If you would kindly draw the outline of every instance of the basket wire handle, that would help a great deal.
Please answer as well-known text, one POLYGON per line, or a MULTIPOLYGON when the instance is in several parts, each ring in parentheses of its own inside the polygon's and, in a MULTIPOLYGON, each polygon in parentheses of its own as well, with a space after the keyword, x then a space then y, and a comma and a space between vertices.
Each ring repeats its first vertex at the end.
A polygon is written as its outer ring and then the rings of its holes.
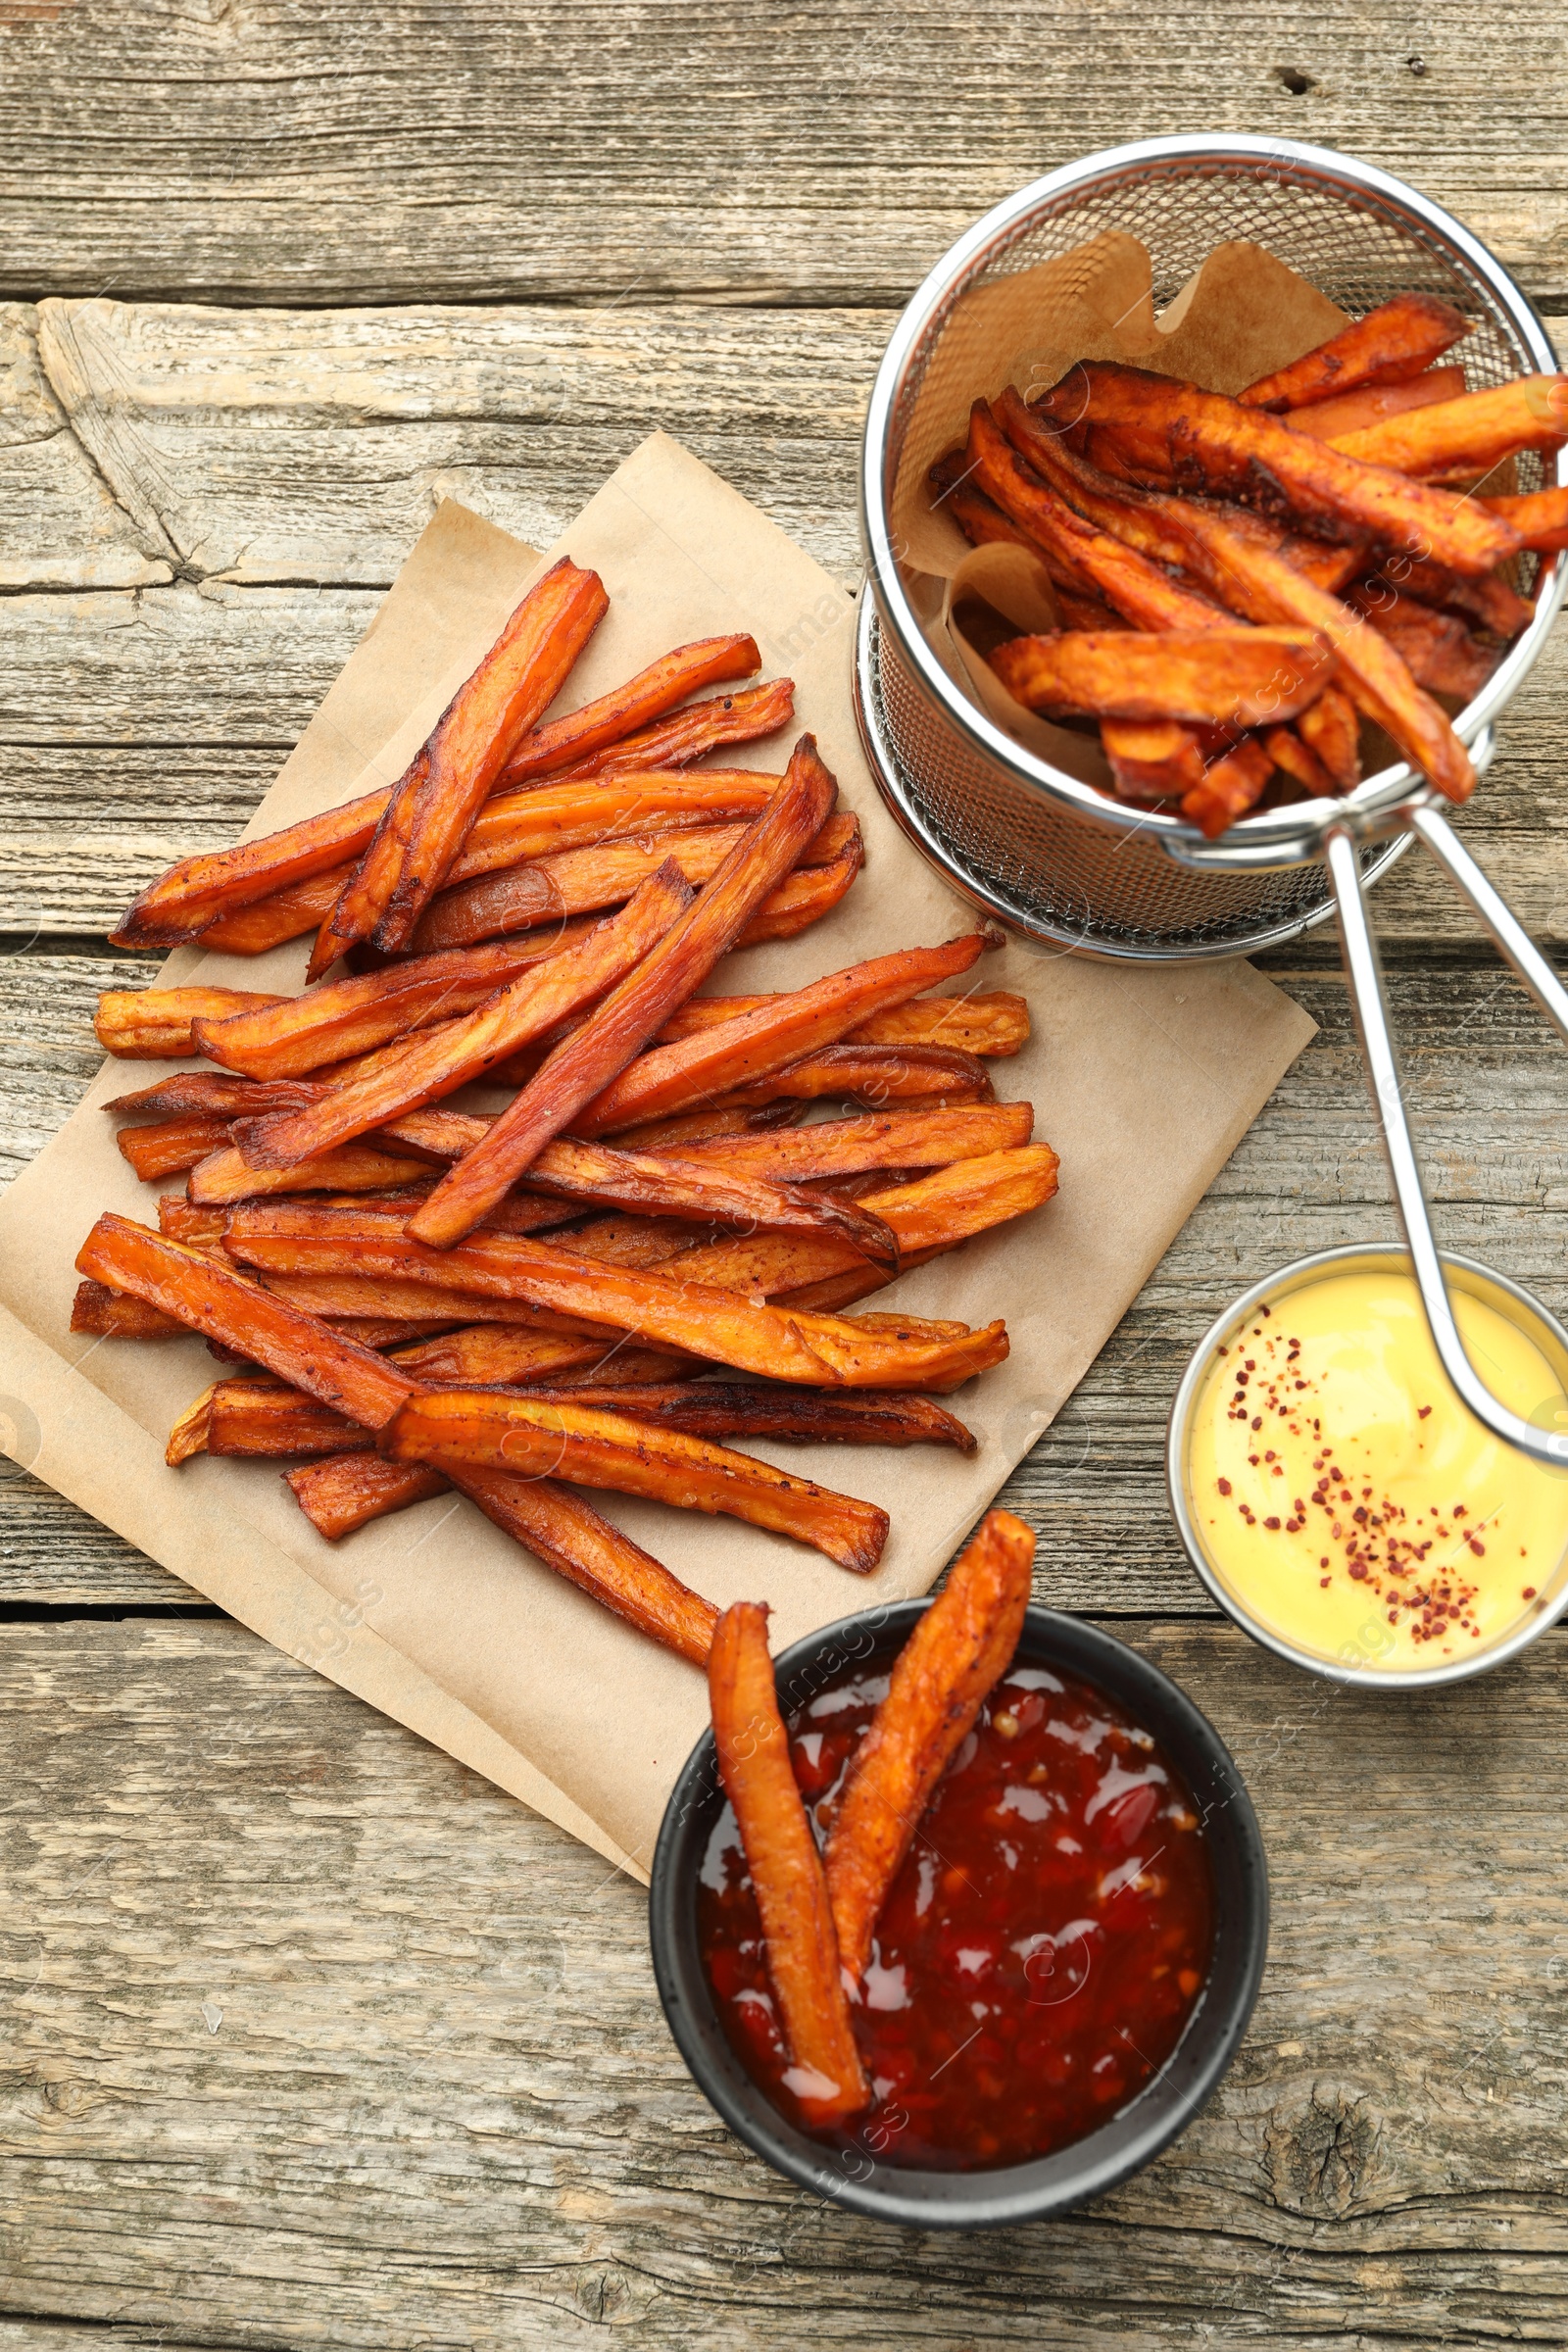
MULTIPOLYGON (((1406 1113, 1378 950, 1367 917, 1355 844, 1348 829, 1336 829, 1327 840, 1327 866, 1334 890, 1344 959, 1358 1025, 1369 1088, 1379 1121, 1411 1262, 1434 1342, 1448 1381, 1472 1414, 1500 1439, 1545 1467, 1568 1469, 1568 1435, 1554 1434, 1524 1419, 1496 1399, 1475 1370, 1459 1335, 1434 1234, 1416 1148, 1406 1113)), ((1568 998, 1554 974, 1439 815, 1423 809, 1410 820, 1463 895, 1472 902, 1507 958, 1564 1035, 1568 1038, 1568 998)))

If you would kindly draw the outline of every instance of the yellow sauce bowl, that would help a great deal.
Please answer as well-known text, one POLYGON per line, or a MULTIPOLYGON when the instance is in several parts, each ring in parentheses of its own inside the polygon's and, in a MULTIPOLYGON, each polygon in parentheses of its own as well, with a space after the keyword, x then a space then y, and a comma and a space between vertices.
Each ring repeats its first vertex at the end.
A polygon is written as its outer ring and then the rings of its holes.
MULTIPOLYGON (((1172 1409, 1167 1463, 1176 1525, 1200 1579, 1227 1613, 1264 1646, 1318 1675, 1376 1688, 1412 1689, 1465 1678, 1510 1658, 1568 1608, 1568 1472, 1542 1467, 1495 1438, 1462 1406, 1439 1365, 1405 1250, 1393 1245, 1332 1250, 1295 1263, 1247 1294, 1212 1326, 1188 1364, 1172 1409)), ((1446 1255, 1444 1266, 1457 1321, 1473 1361, 1496 1397, 1539 1427, 1568 1429, 1568 1335, 1525 1291, 1477 1262, 1446 1255)))

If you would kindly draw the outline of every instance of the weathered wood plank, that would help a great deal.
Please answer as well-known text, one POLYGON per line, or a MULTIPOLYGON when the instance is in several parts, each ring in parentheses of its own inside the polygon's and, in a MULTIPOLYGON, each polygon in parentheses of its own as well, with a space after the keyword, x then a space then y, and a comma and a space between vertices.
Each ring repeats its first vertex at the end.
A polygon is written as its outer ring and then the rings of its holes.
POLYGON ((1196 124, 1302 138, 1372 158, 1456 209, 1544 300, 1568 288, 1559 46, 1546 18, 1446 0, 1406 24, 1368 15, 1351 0, 1329 0, 1271 18, 1217 0, 1200 22, 1169 0, 1022 16, 1005 1, 906 0, 895 10, 859 0, 827 13, 791 3, 742 20, 717 0, 660 0, 518 11, 489 0, 452 11, 400 0, 378 12, 373 45, 345 0, 305 7, 253 0, 153 0, 153 5, 74 7, 11 28, 0 171, 8 211, 5 291, 276 303, 651 297, 696 291, 762 302, 901 302, 960 229, 1008 191, 1077 154, 1196 124))
POLYGON ((185 2342, 374 2345, 603 2343, 735 2352, 797 2341, 805 2313, 817 2342, 891 2346, 1220 2345, 1560 2341, 1564 2324, 1561 2086, 1568 2049, 1558 1984, 1568 1943, 1553 1769, 1568 1724, 1555 1639, 1510 1673, 1405 1702, 1337 1692, 1292 1674, 1225 1629, 1143 1623, 1129 1631, 1211 1714, 1248 1774, 1270 1848, 1275 1899, 1271 1964, 1249 2042, 1216 2101, 1158 2166, 1086 2214, 1052 2227, 961 2239, 879 2230, 785 2186, 727 2135, 685 2076, 656 2007, 639 1891, 472 1776, 230 1625, 10 1627, 0 1633, 0 1748, 8 1789, 0 1963, 8 1997, 0 2132, 8 2311, 18 2326, 73 2317, 185 2342))
MULTIPOLYGON (((1163 1423, 1184 1360, 1209 1321, 1243 1287, 1316 1248, 1396 1234, 1342 982, 1330 969, 1303 966, 1278 974, 1322 1028, 1163 1261, 1057 1424, 1010 1480, 1004 1497, 1042 1531, 1049 1592, 1074 1608, 1201 1611, 1207 1607, 1172 1532, 1163 1487, 1163 1423)), ((1501 967, 1486 961, 1475 967, 1396 969, 1390 980, 1412 1105, 1448 1244, 1511 1273, 1560 1315, 1568 1311, 1568 1167, 1561 1120, 1568 1066, 1552 1034, 1501 967)), ((72 1107, 100 1059, 89 1022, 97 989, 153 969, 133 960, 25 956, 5 962, 6 1009, 0 1057, 0 1168, 19 1168, 72 1107)), ((15 1523, 0 1554, 0 1599, 169 1600, 170 1581, 29 1481, 24 1528, 15 1523)), ((21 1504, 21 1490, 0 1492, 0 1526, 21 1504)))
POLYGON ((173 576, 169 561, 146 545, 70 425, 39 365, 35 333, 36 315, 30 306, 4 302, 0 307, 0 490, 6 517, 5 541, 0 550, 0 591, 129 587, 166 582, 173 576))

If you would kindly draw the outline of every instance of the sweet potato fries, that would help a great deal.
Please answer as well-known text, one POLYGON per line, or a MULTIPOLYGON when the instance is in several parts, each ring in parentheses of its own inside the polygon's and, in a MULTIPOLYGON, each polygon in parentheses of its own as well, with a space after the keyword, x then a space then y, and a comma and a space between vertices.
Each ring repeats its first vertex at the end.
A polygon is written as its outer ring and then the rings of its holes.
MULTIPOLYGON (((84 1245, 72 1326, 95 1338, 143 1343, 198 1332, 220 1361, 170 1432, 169 1456, 275 1460, 301 1509, 328 1542, 454 1490, 577 1588, 695 1664, 707 1661, 718 1613, 583 1499, 597 1490, 725 1516, 809 1545, 854 1574, 875 1568, 889 1530, 882 1508, 739 1449, 736 1441, 976 1449, 976 1438, 938 1398, 1005 1356, 1005 1327, 844 1311, 935 1254, 1046 1202, 1056 1188, 1055 1153, 1032 1140, 1032 1105, 994 1102, 990 1072, 1028 1041, 1026 1001, 967 985, 992 931, 879 954, 764 995, 695 996, 729 951, 802 932, 842 900, 865 847, 808 735, 781 774, 689 765, 711 747, 776 730, 792 711, 788 680, 691 703, 690 693, 757 670, 758 647, 742 633, 682 647, 560 718, 544 712, 605 602, 595 577, 564 562, 543 577, 394 788, 226 854, 184 861, 140 896, 122 932, 133 943, 198 938, 243 953, 322 926, 302 995, 201 986, 104 995, 98 1030, 110 1053, 168 1065, 107 1104, 122 1154, 146 1179, 185 1178, 158 1206, 160 1231, 106 1215, 84 1245), (797 1126, 822 1101, 837 1114, 797 1126)), ((1243 660, 1276 662, 1283 647, 1252 631, 1243 660)))

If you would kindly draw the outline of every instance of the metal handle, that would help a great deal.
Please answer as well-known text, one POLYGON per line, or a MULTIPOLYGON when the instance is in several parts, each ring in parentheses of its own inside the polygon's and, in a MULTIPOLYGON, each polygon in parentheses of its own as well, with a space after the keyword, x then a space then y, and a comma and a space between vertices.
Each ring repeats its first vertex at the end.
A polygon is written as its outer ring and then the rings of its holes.
POLYGON ((1424 807, 1413 811, 1408 823, 1437 858, 1457 890, 1474 907, 1504 957, 1562 1036, 1568 1041, 1568 994, 1555 971, 1436 808, 1424 807))
MULTIPOLYGON (((1568 1467, 1568 1435, 1553 1435, 1521 1418, 1494 1397, 1474 1369, 1459 1334, 1446 1285, 1400 1083, 1377 946, 1367 918, 1355 844, 1347 829, 1329 835, 1326 862, 1334 891, 1346 969, 1357 1019, 1369 1087, 1381 1126, 1396 1197, 1421 1298, 1444 1371, 1466 1407, 1494 1435, 1538 1462, 1553 1468, 1568 1467)), ((1472 899, 1511 963, 1568 1036, 1568 995, 1441 819, 1434 819, 1439 840, 1430 838, 1423 809, 1410 818, 1467 897, 1472 899)))

